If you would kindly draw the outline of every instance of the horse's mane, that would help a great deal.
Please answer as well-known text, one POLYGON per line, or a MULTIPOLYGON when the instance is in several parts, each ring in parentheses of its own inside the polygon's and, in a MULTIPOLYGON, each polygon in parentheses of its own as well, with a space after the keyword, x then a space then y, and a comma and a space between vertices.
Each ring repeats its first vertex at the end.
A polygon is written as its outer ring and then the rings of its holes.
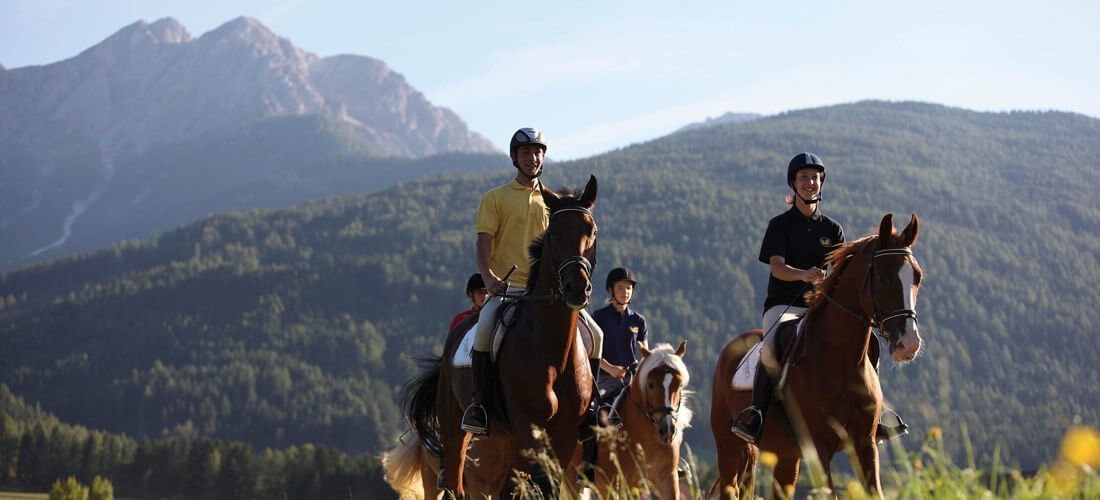
MULTIPOLYGON (((667 366, 680 373, 683 382, 682 387, 686 388, 690 380, 690 375, 682 358, 676 354, 675 350, 669 343, 660 343, 650 350, 650 355, 646 357, 638 367, 637 372, 638 380, 642 381, 646 380, 651 371, 660 366, 667 366)), ((690 408, 684 403, 692 392, 682 388, 681 397, 681 404, 679 416, 677 420, 677 428, 681 430, 690 426, 690 422, 693 414, 690 408)))
POLYGON ((830 251, 826 258, 826 265, 832 268, 827 278, 815 286, 814 290, 807 292, 806 297, 809 308, 804 316, 807 327, 814 315, 828 303, 827 294, 832 295, 835 291, 844 272, 852 260, 853 256, 863 251, 878 240, 878 234, 871 234, 850 242, 843 243, 830 251))
MULTIPOLYGON (((540 258, 545 240, 545 232, 532 241, 528 248, 529 257, 531 262, 528 278, 525 288, 528 293, 532 292, 539 276, 539 271, 540 258)), ((566 208, 580 205, 579 199, 582 194, 582 190, 573 188, 566 188, 559 191, 554 191, 559 197, 560 208, 566 208)))

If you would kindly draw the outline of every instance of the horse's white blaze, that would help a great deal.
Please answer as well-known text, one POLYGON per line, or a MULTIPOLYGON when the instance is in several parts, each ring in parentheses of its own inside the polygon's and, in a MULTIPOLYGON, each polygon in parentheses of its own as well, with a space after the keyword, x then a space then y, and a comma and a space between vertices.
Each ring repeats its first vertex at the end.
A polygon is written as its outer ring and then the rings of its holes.
POLYGON ((674 375, 670 373, 666 373, 663 382, 664 389, 665 407, 672 408, 672 404, 671 397, 672 393, 671 388, 671 384, 674 379, 674 375))
MULTIPOLYGON (((915 270, 908 259, 904 261, 899 271, 899 279, 902 285, 903 293, 904 308, 915 311, 916 289, 914 285, 915 279, 915 270)), ((906 318, 904 322, 904 333, 903 337, 908 337, 912 334, 916 334, 917 329, 916 320, 912 318, 906 318)))

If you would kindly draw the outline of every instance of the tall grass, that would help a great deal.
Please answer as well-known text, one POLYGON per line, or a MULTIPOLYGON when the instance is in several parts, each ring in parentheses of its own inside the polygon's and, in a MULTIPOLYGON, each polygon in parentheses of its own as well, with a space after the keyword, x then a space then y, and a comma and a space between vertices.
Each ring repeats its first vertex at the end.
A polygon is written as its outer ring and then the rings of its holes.
MULTIPOLYGON (((943 430, 935 426, 929 430, 915 451, 905 449, 913 440, 896 440, 887 447, 894 460, 882 469, 884 496, 891 499, 968 499, 974 498, 1037 499, 1100 499, 1100 432, 1091 427, 1073 426, 1066 432, 1056 461, 1029 475, 1000 464, 996 450, 991 464, 980 467, 975 463, 965 425, 959 432, 967 450, 965 464, 956 464, 945 450, 943 430)), ((834 475, 835 492, 813 487, 804 476, 805 493, 789 491, 776 493, 780 498, 834 497, 858 499, 870 497, 859 481, 842 475, 834 475)), ((685 447, 686 474, 681 483, 682 498, 701 499, 710 485, 710 478, 699 480, 694 471, 709 469, 709 464, 697 464, 689 448, 685 447)), ((614 462, 600 471, 612 478, 611 499, 630 499, 643 497, 651 491, 647 485, 627 485, 620 474, 616 479, 614 462)), ((773 495, 772 474, 777 458, 773 453, 763 452, 757 470, 757 497, 769 498, 773 495)), ((564 472, 550 454, 542 452, 529 455, 552 471, 552 480, 559 486, 575 479, 575 474, 564 472)), ((533 493, 529 482, 517 474, 521 491, 528 495, 533 493)), ((571 497, 567 491, 561 490, 561 498, 571 497)), ((630 459, 645 459, 633 455, 630 459)))

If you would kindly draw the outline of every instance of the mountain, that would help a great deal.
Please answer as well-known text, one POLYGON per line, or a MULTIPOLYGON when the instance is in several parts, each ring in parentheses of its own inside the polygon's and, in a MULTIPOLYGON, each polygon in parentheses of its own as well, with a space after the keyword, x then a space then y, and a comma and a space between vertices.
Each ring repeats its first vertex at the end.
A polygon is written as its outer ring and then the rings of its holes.
MULTIPOLYGON (((222 184, 222 177, 259 182, 267 178, 296 178, 306 183, 337 185, 344 183, 314 170, 333 171, 330 160, 367 176, 408 179, 393 161, 376 162, 380 158, 420 158, 456 153, 499 154, 489 141, 470 130, 452 111, 437 107, 381 61, 364 56, 344 55, 321 57, 298 48, 253 19, 239 17, 195 39, 174 19, 134 23, 73 58, 52 64, 0 70, 0 265, 8 268, 67 252, 92 249, 121 239, 149 237, 149 228, 164 230, 214 211, 268 206, 222 184), (204 207, 157 183, 166 177, 182 178, 237 199, 233 202, 204 207), (108 229, 116 217, 143 218, 140 233, 108 229), (258 151, 279 161, 252 165, 228 162, 229 158, 258 160, 250 148, 273 147, 279 150, 258 151), (127 206, 123 212, 104 209, 104 205, 127 206), (165 219, 152 214, 179 214, 165 219)), ((346 188, 373 190, 385 184, 360 182, 346 188)), ((351 193, 346 189, 321 190, 320 196, 351 193)), ((452 170, 442 158, 435 170, 452 170)))
POLYGON ((675 132, 682 132, 729 124, 745 123, 753 121, 763 117, 764 116, 756 113, 743 113, 727 112, 717 117, 708 117, 702 122, 691 123, 681 128, 675 132))
MULTIPOLYGON (((914 249, 925 275, 917 307, 925 349, 915 361, 899 368, 882 361, 884 395, 913 428, 903 445, 915 452, 930 428, 943 428, 947 449, 961 460, 972 445, 976 460, 1033 469, 1055 457, 1062 433, 1073 423, 1100 424, 1099 347, 1088 334, 1099 322, 1100 218, 1084 166, 1100 155, 1100 120, 1062 112, 981 113, 923 103, 871 101, 790 112, 753 121, 679 133, 596 157, 551 165, 544 176, 550 185, 580 186, 593 173, 601 184, 595 212, 601 230, 596 278, 620 264, 633 268, 640 279, 633 305, 650 320, 651 342, 688 340, 687 361, 696 395, 689 403, 698 415, 686 437, 698 456, 714 455, 707 417, 711 375, 718 350, 730 336, 758 325, 768 271, 756 258, 767 220, 784 210, 786 162, 805 149, 818 153, 829 167, 824 210, 843 224, 852 239, 871 231, 886 212, 920 215, 922 232, 914 249)), ((353 452, 378 451, 394 442, 402 428, 396 399, 404 383, 418 371, 418 359, 439 352, 448 320, 466 305, 461 286, 474 267, 474 216, 481 193, 508 180, 508 167, 495 173, 423 178, 370 194, 331 198, 286 209, 220 214, 184 225, 145 243, 128 243, 0 274, 0 382, 25 399, 74 423, 143 437, 187 425, 206 435, 276 448, 309 441, 353 452)))

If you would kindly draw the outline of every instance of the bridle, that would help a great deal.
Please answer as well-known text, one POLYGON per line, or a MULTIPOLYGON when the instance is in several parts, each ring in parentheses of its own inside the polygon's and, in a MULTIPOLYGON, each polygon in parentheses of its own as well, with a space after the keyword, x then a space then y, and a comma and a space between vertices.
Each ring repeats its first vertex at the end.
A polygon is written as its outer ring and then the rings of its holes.
MULTIPOLYGON (((644 406, 636 400, 633 394, 631 396, 631 401, 639 411, 643 413, 650 422, 654 425, 660 425, 660 421, 656 416, 659 412, 671 417, 675 428, 677 427, 679 415, 679 411, 683 402, 683 397, 680 398, 675 407, 665 406, 651 406, 648 397, 646 397, 644 384, 648 381, 642 380, 640 385, 644 406)), ((671 400, 671 394, 668 394, 668 400, 671 400)), ((647 374, 654 373, 651 369, 647 374)))
MULTIPOLYGON (((553 234, 549 224, 548 224, 545 243, 550 257, 551 264, 555 266, 555 276, 557 281, 558 287, 557 291, 551 295, 550 301, 563 300, 565 298, 563 273, 570 265, 579 265, 590 280, 595 265, 582 255, 576 255, 568 257, 559 263, 554 264, 555 261, 552 240, 553 240, 553 234)), ((592 218, 595 227, 595 219, 590 209, 582 207, 571 207, 569 208, 563 208, 552 212, 549 217, 551 224, 554 216, 568 212, 579 212, 592 218)), ((593 255, 595 252, 595 243, 593 243, 593 255)))
POLYGON ((828 294, 823 292, 824 297, 841 310, 857 318, 874 331, 888 343, 890 351, 894 351, 894 340, 884 327, 886 322, 900 318, 912 318, 916 323, 918 315, 914 309, 906 308, 897 309, 888 313, 881 313, 875 299, 874 282, 874 270, 873 263, 875 258, 889 256, 904 256, 913 257, 911 248, 877 249, 877 242, 876 247, 868 263, 868 269, 865 273, 865 278, 861 290, 861 296, 864 289, 870 288, 872 312, 870 320, 866 319, 866 313, 860 314, 841 304, 828 294))

